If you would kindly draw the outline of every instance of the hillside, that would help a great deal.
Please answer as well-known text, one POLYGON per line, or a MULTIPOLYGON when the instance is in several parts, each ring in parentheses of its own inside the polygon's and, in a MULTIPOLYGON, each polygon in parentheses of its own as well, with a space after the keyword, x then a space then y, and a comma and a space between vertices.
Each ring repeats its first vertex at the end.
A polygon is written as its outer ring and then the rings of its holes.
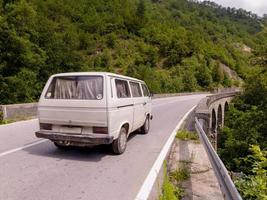
POLYGON ((37 100, 41 90, 47 79, 52 74, 61 72, 80 71, 110 71, 136 77, 145 80, 152 91, 156 93, 204 90, 225 86, 238 85, 239 82, 228 77, 221 65, 227 66, 236 72, 243 80, 251 72, 251 57, 255 53, 248 51, 244 52, 244 48, 255 50, 261 48, 263 42, 267 43, 264 34, 264 20, 254 14, 245 11, 222 7, 210 2, 197 3, 192 1, 180 0, 102 0, 95 1, 89 0, 43 0, 0 0, 0 51, 0 104, 24 102, 29 102, 37 100))

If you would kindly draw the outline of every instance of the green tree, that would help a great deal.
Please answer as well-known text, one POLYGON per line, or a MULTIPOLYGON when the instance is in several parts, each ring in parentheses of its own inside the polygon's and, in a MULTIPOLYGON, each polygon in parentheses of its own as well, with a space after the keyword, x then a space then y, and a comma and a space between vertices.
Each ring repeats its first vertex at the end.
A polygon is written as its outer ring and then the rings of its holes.
POLYGON ((267 169, 266 171, 267 163, 267 151, 261 150, 259 146, 253 145, 250 148, 250 152, 253 153, 249 155, 243 160, 248 163, 252 166, 252 174, 250 175, 246 175, 243 177, 236 180, 235 183, 242 196, 245 200, 263 200, 267 199, 267 169))
POLYGON ((38 97, 40 89, 41 89, 40 84, 37 80, 36 73, 24 68, 17 75, 6 78, 5 84, 3 85, 4 87, 7 91, 0 91, 7 95, 4 99, 6 99, 7 100, 3 103, 10 104, 16 102, 22 101, 25 102, 32 102, 38 97))
POLYGON ((47 1, 37 0, 24 0, 12 1, 0 0, 0 29, 0 93, 0 103, 17 103, 31 100, 36 101, 43 85, 51 74, 74 71, 88 71, 92 70, 111 71, 123 74, 129 74, 146 80, 154 92, 170 92, 204 90, 222 85, 230 87, 233 83, 229 77, 225 77, 213 62, 224 63, 237 72, 243 79, 247 79, 248 75, 257 71, 260 66, 262 73, 266 65, 266 29, 262 26, 264 21, 253 14, 243 10, 229 9, 219 6, 215 3, 180 0, 153 1, 139 0, 100 0, 96 1, 90 0, 51 0, 47 1), (21 82, 19 75, 25 70, 38 80, 38 89, 33 87, 25 96, 13 94, 18 90, 9 88, 10 83, 16 83, 21 82), (238 44, 245 44, 254 50, 250 53, 244 53, 238 44), (251 63, 249 58, 255 54, 256 58, 251 63), (38 91, 38 95, 34 92, 38 91))
POLYGON ((139 19, 143 20, 145 17, 145 15, 146 9, 144 0, 139 0, 138 7, 137 5, 136 15, 139 19))

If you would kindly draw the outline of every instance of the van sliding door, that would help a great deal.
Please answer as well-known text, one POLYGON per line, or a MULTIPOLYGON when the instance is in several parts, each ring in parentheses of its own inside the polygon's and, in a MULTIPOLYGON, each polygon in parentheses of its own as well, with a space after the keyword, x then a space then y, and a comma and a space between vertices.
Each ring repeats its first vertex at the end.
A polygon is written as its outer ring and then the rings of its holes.
POLYGON ((111 132, 116 131, 120 128, 122 124, 127 123, 129 124, 130 131, 132 130, 133 118, 133 105, 134 107, 133 101, 131 97, 130 89, 128 81, 123 79, 118 78, 114 78, 112 82, 113 82, 113 93, 112 102, 110 102, 110 107, 111 109, 109 113, 110 113, 110 118, 109 116, 110 122, 111 132))
POLYGON ((145 104, 144 99, 142 96, 141 87, 139 83, 137 82, 130 81, 130 86, 133 98, 134 108, 134 112, 133 125, 134 129, 138 129, 139 128, 144 124, 145 120, 145 104))

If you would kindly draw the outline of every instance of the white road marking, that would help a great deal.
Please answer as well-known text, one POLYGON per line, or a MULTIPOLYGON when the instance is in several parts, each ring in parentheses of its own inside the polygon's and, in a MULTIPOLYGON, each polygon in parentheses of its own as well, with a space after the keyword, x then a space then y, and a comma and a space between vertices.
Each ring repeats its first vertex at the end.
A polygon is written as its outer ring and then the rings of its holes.
MULTIPOLYGON (((191 95, 191 97, 190 95, 188 99, 188 96, 180 96, 170 97, 155 99, 152 100, 152 106, 155 107, 169 104, 177 102, 186 101, 191 100, 196 98, 195 96, 197 95, 191 95), (181 98, 176 98, 179 97, 181 98), (167 103, 166 101, 167 99, 167 103)), ((206 94, 198 94, 197 96, 203 95, 207 96, 208 94, 208 93, 206 94)))
POLYGON ((148 197, 156 179, 164 161, 171 146, 175 137, 177 132, 181 126, 184 121, 187 117, 193 110, 196 106, 194 106, 186 113, 175 128, 171 134, 169 138, 165 144, 156 160, 153 165, 143 184, 138 193, 135 199, 136 200, 147 200, 148 197))
POLYGON ((43 143, 49 140, 45 139, 41 139, 43 140, 39 140, 30 144, 20 147, 7 151, 0 153, 0 157, 13 153, 24 149, 29 147, 43 143))
MULTIPOLYGON (((153 107, 157 107, 162 106, 169 104, 175 103, 183 101, 186 101, 182 99, 183 100, 179 99, 177 99, 172 101, 162 103, 152 104, 153 107)), ((186 100, 190 100, 192 99, 188 99, 186 100)))

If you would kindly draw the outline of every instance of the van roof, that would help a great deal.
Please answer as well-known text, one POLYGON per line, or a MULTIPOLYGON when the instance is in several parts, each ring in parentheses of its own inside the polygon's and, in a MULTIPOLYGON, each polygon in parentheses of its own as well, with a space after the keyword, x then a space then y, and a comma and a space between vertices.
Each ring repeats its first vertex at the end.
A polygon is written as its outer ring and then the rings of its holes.
POLYGON ((61 73, 52 75, 52 77, 70 76, 79 76, 94 75, 98 75, 109 76, 121 78, 126 79, 142 82, 144 83, 144 81, 131 77, 126 76, 113 73, 107 72, 71 72, 67 73, 61 73))

